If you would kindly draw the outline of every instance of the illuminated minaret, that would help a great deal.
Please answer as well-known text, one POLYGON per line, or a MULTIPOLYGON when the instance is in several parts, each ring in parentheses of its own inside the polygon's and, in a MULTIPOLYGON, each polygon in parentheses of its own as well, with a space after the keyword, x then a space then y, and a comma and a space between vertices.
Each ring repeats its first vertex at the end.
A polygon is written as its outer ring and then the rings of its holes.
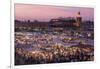
POLYGON ((78 12, 76 16, 76 26, 79 27, 80 27, 82 19, 81 14, 80 16, 80 12, 78 12))

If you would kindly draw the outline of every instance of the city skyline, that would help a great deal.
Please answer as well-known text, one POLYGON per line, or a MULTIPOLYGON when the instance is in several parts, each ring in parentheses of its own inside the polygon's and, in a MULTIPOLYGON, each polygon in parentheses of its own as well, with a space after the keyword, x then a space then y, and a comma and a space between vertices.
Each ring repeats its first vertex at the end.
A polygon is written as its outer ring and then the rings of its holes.
POLYGON ((22 20, 29 20, 34 21, 32 20, 45 21, 49 21, 54 18, 65 17, 63 18, 70 17, 76 17, 77 16, 77 12, 80 12, 81 14, 82 20, 92 20, 93 22, 94 18, 94 9, 93 8, 79 7, 75 7, 61 6, 54 6, 40 5, 25 4, 15 4, 15 19, 22 20))

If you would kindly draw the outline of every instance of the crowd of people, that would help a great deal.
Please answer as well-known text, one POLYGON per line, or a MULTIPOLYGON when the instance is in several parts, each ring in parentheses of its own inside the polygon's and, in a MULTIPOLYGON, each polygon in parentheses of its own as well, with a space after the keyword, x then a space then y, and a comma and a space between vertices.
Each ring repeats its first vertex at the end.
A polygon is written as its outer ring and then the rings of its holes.
MULTIPOLYGON (((16 32, 15 35, 15 42, 16 46, 20 45, 19 46, 21 45, 24 46, 28 45, 33 46, 37 45, 38 47, 39 43, 41 45, 51 45, 57 43, 58 43, 62 44, 66 46, 67 44, 67 46, 73 43, 74 44, 76 44, 80 42, 89 43, 88 41, 90 40, 93 41, 93 39, 88 39, 93 37, 92 33, 85 33, 75 32, 77 33, 73 32, 62 33, 56 32, 40 32, 26 33, 27 32, 23 33, 19 32, 20 33, 16 32)), ((92 41, 91 43, 93 43, 92 41)))
POLYGON ((91 44, 88 44, 89 39, 93 38, 93 34, 92 33, 88 33, 72 32, 66 32, 68 33, 62 32, 47 32, 43 31, 41 32, 16 32, 15 35, 15 65, 19 65, 32 64, 38 64, 53 63, 70 62, 86 61, 90 61, 94 60, 94 50, 93 46, 95 45, 91 44), (84 38, 85 40, 82 39, 84 38))

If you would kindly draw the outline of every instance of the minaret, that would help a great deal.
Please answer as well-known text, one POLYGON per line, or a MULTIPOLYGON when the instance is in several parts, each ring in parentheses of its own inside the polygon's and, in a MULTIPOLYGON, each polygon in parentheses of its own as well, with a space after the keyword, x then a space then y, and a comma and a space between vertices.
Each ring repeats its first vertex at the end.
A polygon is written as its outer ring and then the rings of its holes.
POLYGON ((76 26, 79 27, 80 27, 82 19, 81 14, 80 16, 80 12, 78 12, 76 16, 76 26))

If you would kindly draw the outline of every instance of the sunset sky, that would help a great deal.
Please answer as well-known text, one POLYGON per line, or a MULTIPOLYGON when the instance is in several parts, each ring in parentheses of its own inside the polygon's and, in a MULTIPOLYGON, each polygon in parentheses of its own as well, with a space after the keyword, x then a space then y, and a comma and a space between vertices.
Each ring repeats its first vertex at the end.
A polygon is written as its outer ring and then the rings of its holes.
POLYGON ((38 5, 26 4, 15 4, 15 19, 22 20, 28 20, 28 19, 33 21, 34 20, 44 21, 48 21, 53 18, 64 17, 75 17, 78 11, 79 12, 80 10, 81 15, 83 20, 93 20, 94 18, 94 9, 93 8, 89 8, 77 7, 61 6, 50 6, 44 5, 46 6, 42 5, 38 5))

